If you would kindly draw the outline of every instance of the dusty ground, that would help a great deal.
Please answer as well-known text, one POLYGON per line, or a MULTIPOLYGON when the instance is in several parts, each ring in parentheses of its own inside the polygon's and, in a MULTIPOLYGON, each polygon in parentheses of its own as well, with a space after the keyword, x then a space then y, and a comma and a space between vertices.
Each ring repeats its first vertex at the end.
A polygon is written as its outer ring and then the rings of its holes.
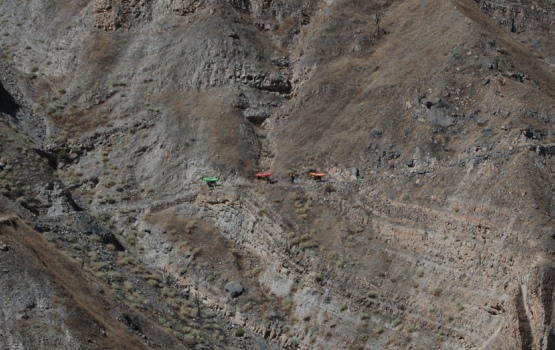
POLYGON ((267 1, 50 1, 0 4, 0 115, 0 207, 2 213, 0 255, 3 302, 0 344, 9 348, 212 348, 409 349, 549 349, 553 347, 554 202, 554 79, 553 30, 555 11, 549 1, 349 1, 339 0, 267 1), (265 169, 274 172, 272 183, 255 181, 252 174, 265 169), (200 180, 209 175, 222 179, 211 189, 200 180), (310 179, 310 170, 328 174, 321 183, 310 179))

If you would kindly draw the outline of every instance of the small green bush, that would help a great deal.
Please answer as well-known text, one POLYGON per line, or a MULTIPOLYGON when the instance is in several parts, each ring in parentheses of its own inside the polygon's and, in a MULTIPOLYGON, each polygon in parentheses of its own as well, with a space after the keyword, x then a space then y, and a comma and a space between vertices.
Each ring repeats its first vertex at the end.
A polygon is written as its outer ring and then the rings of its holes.
POLYGON ((124 281, 124 284, 123 284, 126 291, 130 292, 134 290, 134 287, 132 282, 128 281, 124 281))
POLYGON ((46 108, 46 110, 47 114, 51 115, 55 113, 56 113, 57 109, 53 106, 52 105, 48 105, 46 108))
POLYGON ((392 327, 396 327, 402 323, 401 319, 397 318, 399 319, 395 319, 392 323, 392 325, 391 323, 392 327))
POLYGON ((17 204, 21 205, 19 206, 27 207, 28 203, 25 197, 20 197, 16 199, 17 204))
POLYGON ((236 337, 243 337, 244 335, 244 329, 242 328, 237 328, 234 333, 236 337))
POLYGON ((56 156, 57 155, 58 160, 64 160, 64 161, 69 159, 69 154, 66 149, 61 149, 57 152, 56 156))

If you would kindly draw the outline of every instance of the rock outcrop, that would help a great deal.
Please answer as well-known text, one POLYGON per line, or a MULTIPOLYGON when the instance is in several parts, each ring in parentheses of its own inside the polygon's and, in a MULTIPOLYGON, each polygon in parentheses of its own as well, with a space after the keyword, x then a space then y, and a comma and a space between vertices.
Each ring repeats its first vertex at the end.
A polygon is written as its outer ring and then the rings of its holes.
POLYGON ((4 289, 0 346, 8 348, 45 346, 146 348, 353 349, 549 349, 553 347, 555 173, 553 11, 548 1, 452 1, 243 0, 98 0, 90 2, 1 2, 0 113, 0 212, 11 215, 0 219, 0 287, 4 289), (254 173, 272 171, 270 181, 255 181, 254 173), (27 338, 28 324, 41 331, 27 338), (316 182, 309 172, 324 172, 316 182), (209 187, 202 178, 218 178, 209 187))

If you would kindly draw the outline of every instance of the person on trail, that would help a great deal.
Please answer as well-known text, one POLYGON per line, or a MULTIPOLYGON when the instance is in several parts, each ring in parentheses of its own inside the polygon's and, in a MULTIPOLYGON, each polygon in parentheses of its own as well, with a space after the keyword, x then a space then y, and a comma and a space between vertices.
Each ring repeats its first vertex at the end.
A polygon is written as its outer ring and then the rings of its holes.
POLYGON ((289 176, 291 180, 291 183, 294 184, 295 178, 294 173, 289 173, 289 176))

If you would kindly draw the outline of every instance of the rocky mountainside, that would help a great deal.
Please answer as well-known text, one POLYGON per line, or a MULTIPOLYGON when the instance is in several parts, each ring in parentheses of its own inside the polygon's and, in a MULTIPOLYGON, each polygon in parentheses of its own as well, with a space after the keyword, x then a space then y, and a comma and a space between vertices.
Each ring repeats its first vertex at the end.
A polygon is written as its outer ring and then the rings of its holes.
POLYGON ((416 0, 29 0, 0 2, 0 286, 0 348, 167 349, 549 349, 555 348, 555 43, 555 6, 552 1, 416 0), (272 181, 255 180, 254 172, 272 171, 272 181), (313 181, 309 172, 325 172, 324 181, 313 181), (215 186, 208 186, 203 177, 219 177, 215 186))

